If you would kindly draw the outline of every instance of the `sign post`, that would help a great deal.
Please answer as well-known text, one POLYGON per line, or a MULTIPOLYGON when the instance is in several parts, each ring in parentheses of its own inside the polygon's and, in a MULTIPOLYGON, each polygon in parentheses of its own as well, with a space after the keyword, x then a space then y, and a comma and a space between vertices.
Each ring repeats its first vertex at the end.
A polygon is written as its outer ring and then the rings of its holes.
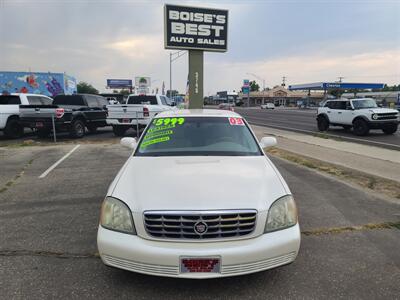
POLYGON ((195 50, 190 50, 189 53, 189 100, 190 98, 189 104, 189 108, 202 108, 203 106, 203 55, 203 51, 195 50))
POLYGON ((203 87, 204 51, 208 51, 227 52, 228 10, 203 8, 165 4, 164 9, 164 37, 165 49, 180 49, 189 50, 189 108, 203 108, 203 87))

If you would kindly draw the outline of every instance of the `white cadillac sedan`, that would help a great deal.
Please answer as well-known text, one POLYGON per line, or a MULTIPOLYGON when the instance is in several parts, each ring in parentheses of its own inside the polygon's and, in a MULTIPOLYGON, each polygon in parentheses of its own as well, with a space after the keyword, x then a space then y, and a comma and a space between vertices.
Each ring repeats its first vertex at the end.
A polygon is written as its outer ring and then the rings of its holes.
POLYGON ((265 270, 288 264, 294 261, 298 253, 300 244, 300 233, 295 202, 287 185, 275 166, 263 152, 263 148, 277 144, 274 137, 265 137, 259 143, 245 120, 235 112, 216 110, 179 110, 160 113, 147 127, 138 142, 132 138, 123 138, 120 143, 134 150, 112 183, 102 206, 97 238, 99 254, 106 265, 140 273, 181 278, 211 278, 241 275, 265 270))

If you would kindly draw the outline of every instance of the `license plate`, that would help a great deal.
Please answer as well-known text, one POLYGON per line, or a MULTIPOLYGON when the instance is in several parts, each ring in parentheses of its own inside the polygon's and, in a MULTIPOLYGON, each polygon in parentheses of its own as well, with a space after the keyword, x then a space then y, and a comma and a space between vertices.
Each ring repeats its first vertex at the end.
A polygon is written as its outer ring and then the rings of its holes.
POLYGON ((42 128, 44 126, 43 123, 44 122, 36 122, 36 127, 38 128, 42 128))
POLYGON ((122 119, 122 123, 130 123, 130 119, 122 119))
POLYGON ((180 260, 180 272, 183 273, 220 273, 220 257, 181 257, 180 260))

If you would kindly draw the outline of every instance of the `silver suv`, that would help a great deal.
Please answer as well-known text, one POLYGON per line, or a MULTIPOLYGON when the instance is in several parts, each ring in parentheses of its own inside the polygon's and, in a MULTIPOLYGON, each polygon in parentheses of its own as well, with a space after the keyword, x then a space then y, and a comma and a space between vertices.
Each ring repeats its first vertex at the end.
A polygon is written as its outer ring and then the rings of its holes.
POLYGON ((376 103, 374 99, 366 98, 359 98, 355 99, 339 99, 326 101, 322 107, 318 108, 317 119, 317 123, 319 131, 324 131, 328 130, 329 126, 341 126, 347 130, 353 128, 353 132, 357 135, 362 136, 368 134, 370 129, 381 129, 386 134, 392 134, 396 132, 399 124, 399 113, 397 110, 379 107, 376 103))

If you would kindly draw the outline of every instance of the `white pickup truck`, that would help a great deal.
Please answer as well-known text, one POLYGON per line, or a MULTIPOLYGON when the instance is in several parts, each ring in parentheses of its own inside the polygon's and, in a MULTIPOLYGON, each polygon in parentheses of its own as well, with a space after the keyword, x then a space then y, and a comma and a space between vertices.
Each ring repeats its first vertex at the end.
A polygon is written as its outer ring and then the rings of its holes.
POLYGON ((24 128, 20 123, 19 117, 20 113, 20 105, 51 105, 53 100, 49 97, 44 95, 35 94, 13 93, 14 94, 0 95, 0 130, 3 131, 5 136, 9 138, 17 138, 22 136, 24 132, 24 128))
POLYGON ((108 111, 107 124, 112 125, 114 134, 117 136, 123 136, 129 128, 133 128, 137 131, 146 126, 154 116, 163 111, 175 110, 176 108, 170 99, 163 95, 153 94, 155 95, 144 95, 130 94, 125 104, 119 105, 111 105, 107 106, 108 111))

